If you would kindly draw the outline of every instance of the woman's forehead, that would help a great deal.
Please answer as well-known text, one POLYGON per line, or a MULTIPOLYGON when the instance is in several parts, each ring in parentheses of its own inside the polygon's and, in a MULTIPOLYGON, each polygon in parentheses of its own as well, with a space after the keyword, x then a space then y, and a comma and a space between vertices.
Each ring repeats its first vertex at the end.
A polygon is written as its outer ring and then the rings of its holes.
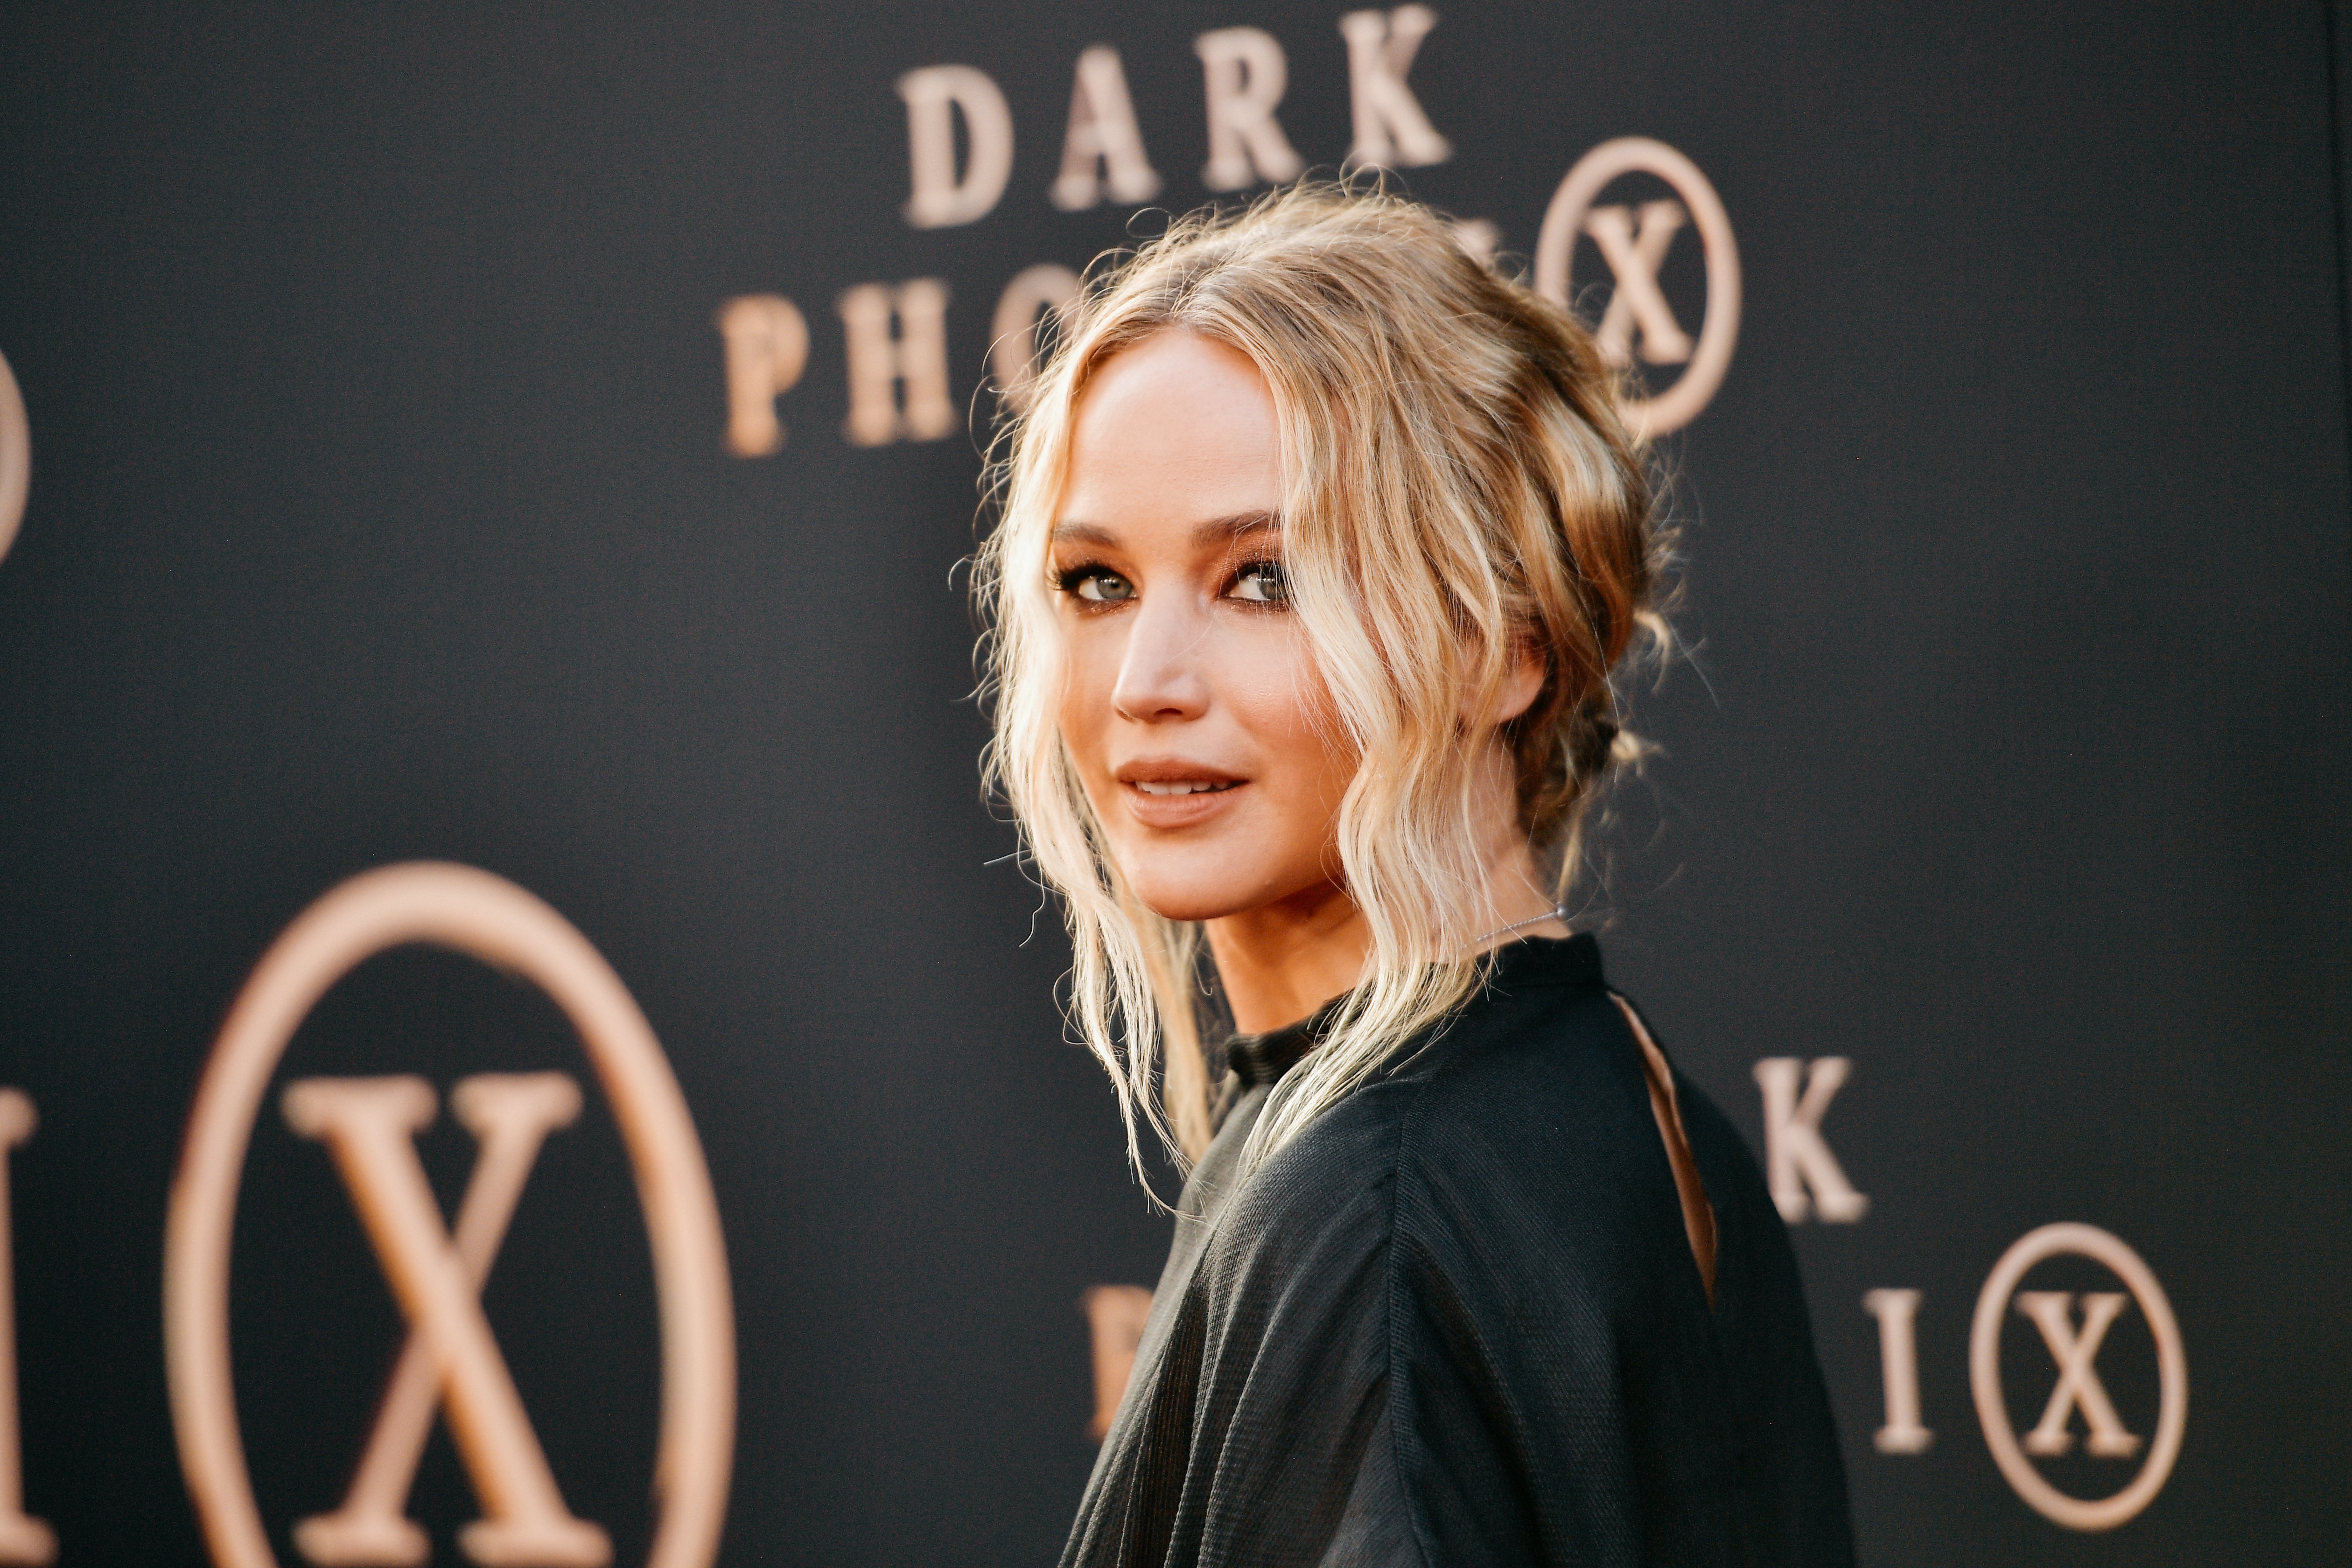
POLYGON ((1189 332, 1169 330, 1122 351, 1099 367, 1075 411, 1067 476, 1056 521, 1101 526, 1150 520, 1190 525, 1277 510, 1281 491, 1279 434, 1273 397, 1252 362, 1232 348, 1189 332))

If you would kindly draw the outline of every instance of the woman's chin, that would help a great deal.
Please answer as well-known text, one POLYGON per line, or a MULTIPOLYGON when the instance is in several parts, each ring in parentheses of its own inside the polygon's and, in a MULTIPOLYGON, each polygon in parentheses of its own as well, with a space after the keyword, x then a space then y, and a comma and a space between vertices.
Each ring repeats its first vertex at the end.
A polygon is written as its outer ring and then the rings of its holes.
POLYGON ((1263 893, 1254 885, 1255 879, 1224 875, 1217 868, 1150 863, 1162 858, 1150 856, 1144 864, 1121 866, 1128 886, 1141 903, 1162 919, 1183 923, 1213 921, 1240 912, 1263 901, 1263 893))
POLYGON ((1181 923, 1211 921, 1243 912, 1255 905, 1248 901, 1219 897, 1195 890, 1149 892, 1138 889, 1138 896, 1146 907, 1164 920, 1181 923))
MULTIPOLYGON (((1122 868, 1130 891, 1152 912, 1168 921, 1182 923, 1212 921, 1245 914, 1285 902, 1303 889, 1266 879, 1260 870, 1248 872, 1209 867, 1145 866, 1122 868)), ((1322 887, 1321 879, 1310 877, 1306 881, 1322 887)))

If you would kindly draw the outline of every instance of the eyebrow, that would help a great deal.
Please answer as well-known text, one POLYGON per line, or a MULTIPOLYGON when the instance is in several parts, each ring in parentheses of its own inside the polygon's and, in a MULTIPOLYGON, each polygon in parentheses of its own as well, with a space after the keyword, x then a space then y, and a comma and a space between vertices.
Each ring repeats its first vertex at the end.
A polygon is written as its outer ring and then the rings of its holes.
MULTIPOLYGON (((1278 532, 1283 523, 1276 512, 1260 510, 1208 520, 1193 525, 1192 531, 1195 544, 1203 547, 1231 543, 1255 533, 1278 532)), ((1052 542, 1087 544, 1108 547, 1118 543, 1115 535, 1103 526, 1083 521, 1066 521, 1056 524, 1052 532, 1052 542)))
POLYGON ((1280 517, 1272 511, 1260 510, 1212 520, 1195 525, 1192 531, 1195 543, 1203 546, 1223 542, 1231 543, 1254 534, 1280 531, 1282 526, 1280 517))

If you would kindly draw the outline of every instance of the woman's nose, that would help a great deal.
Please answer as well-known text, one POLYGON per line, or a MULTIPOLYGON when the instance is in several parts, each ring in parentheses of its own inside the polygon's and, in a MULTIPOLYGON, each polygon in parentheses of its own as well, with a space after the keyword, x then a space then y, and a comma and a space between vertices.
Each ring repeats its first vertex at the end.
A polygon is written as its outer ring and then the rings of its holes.
POLYGON ((1198 718, 1207 710, 1210 689, 1203 665, 1205 621, 1176 595, 1147 596, 1132 617, 1112 700, 1120 717, 1142 723, 1198 718))

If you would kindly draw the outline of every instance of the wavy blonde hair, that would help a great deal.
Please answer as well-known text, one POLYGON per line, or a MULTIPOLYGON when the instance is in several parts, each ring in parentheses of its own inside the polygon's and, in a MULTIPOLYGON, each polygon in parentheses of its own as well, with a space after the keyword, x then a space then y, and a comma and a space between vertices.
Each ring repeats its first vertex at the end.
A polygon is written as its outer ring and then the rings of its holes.
POLYGON ((1097 262, 1018 414, 1001 429, 989 484, 1001 515, 975 561, 984 686, 994 721, 983 776, 1009 808, 1039 875, 1061 900, 1074 952, 1069 1015, 1117 1086, 1131 1157, 1141 1173, 1144 1126, 1183 1164, 1204 1150, 1213 1131, 1201 1016, 1202 929, 1152 913, 1126 888, 1055 722, 1064 669, 1049 553, 1077 407, 1097 371, 1116 353, 1160 331, 1186 331, 1237 350, 1263 374, 1277 414, 1285 561, 1292 603, 1347 743, 1381 765, 1357 769, 1336 824, 1339 874, 1370 929, 1370 959, 1318 1047, 1286 1079, 1255 1131, 1248 1163, 1280 1147, 1475 992, 1482 963, 1468 953, 1492 917, 1476 815, 1477 749, 1464 743, 1472 715, 1490 711, 1528 648, 1541 656, 1546 678, 1533 705, 1500 731, 1516 767, 1518 823, 1550 865, 1562 900, 1576 873, 1582 818, 1612 761, 1627 757, 1612 677, 1641 625, 1663 631, 1650 607, 1663 551, 1642 452, 1616 414, 1614 375, 1570 313, 1467 255, 1430 210, 1382 192, 1313 184, 1274 194, 1240 214, 1194 213, 1131 254, 1097 262))

